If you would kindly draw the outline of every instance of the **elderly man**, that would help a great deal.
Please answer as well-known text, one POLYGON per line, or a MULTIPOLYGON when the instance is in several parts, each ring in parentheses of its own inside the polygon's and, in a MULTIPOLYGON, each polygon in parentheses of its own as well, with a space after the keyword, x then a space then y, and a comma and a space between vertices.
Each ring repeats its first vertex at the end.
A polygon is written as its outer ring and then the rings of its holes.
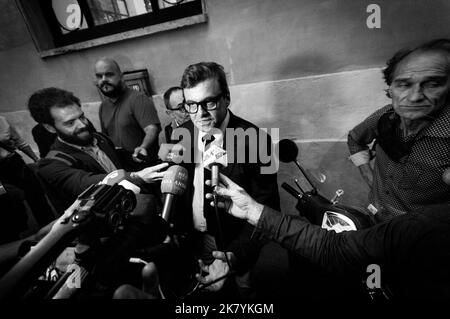
POLYGON ((141 169, 143 165, 135 164, 143 162, 138 155, 140 154, 148 159, 145 161, 149 164, 153 164, 157 161, 158 145, 158 135, 161 130, 159 119, 154 105, 152 99, 148 97, 143 93, 128 88, 124 81, 123 75, 117 62, 108 58, 102 58, 95 63, 95 72, 96 84, 100 91, 107 97, 101 104, 99 114, 102 132, 108 135, 116 146, 123 149, 125 158, 130 160, 125 164, 131 169, 141 169))
POLYGON ((393 103, 378 110, 350 131, 348 137, 348 145, 353 163, 359 167, 363 177, 371 188, 369 209, 376 214, 377 219, 382 221, 412 211, 419 211, 432 204, 442 204, 450 201, 450 187, 443 182, 441 178, 443 171, 450 166, 450 45, 450 40, 443 39, 430 42, 411 50, 400 51, 391 58, 383 72, 386 83, 389 87, 387 91, 393 103), (368 145, 375 141, 376 158, 373 172, 369 163, 370 157, 368 145))

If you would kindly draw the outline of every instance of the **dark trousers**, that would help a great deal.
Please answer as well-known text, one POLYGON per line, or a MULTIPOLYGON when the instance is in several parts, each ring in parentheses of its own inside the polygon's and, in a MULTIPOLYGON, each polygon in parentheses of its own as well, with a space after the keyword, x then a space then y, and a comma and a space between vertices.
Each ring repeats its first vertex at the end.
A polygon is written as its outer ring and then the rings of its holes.
POLYGON ((45 196, 40 183, 33 171, 26 164, 18 153, 15 153, 11 156, 0 160, 0 179, 3 183, 12 185, 24 192, 25 199, 29 205, 37 222, 39 227, 43 227, 56 218, 45 196))

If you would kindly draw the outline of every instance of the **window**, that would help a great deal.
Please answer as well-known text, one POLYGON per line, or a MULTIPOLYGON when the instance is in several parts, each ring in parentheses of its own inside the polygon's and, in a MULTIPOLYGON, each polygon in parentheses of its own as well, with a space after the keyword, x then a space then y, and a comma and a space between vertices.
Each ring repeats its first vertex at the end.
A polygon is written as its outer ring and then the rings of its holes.
POLYGON ((69 51, 83 49, 93 46, 144 35, 197 23, 206 22, 206 15, 204 5, 204 0, 16 0, 27 23, 37 48, 42 57, 63 53, 69 51))

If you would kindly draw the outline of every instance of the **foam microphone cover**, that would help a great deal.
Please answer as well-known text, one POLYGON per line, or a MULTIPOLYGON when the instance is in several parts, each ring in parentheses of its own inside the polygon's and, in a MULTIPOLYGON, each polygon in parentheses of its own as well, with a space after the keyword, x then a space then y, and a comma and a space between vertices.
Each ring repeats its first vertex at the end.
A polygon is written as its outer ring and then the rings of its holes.
POLYGON ((226 167, 228 164, 227 156, 227 152, 223 149, 222 148, 217 146, 218 145, 211 144, 205 151, 203 155, 203 167, 208 168, 210 169, 212 165, 216 164, 221 167, 226 167))
POLYGON ((113 185, 117 183, 122 186, 126 189, 133 191, 133 193, 138 194, 140 193, 141 189, 136 185, 130 182, 126 179, 128 175, 125 170, 121 169, 118 169, 108 174, 99 184, 104 184, 112 186, 113 185))
POLYGON ((126 179, 126 174, 125 170, 121 169, 117 170, 116 170, 108 174, 100 183, 101 184, 111 185, 111 186, 122 181, 122 180, 126 179))
POLYGON ((165 173, 163 179, 161 183, 161 192, 164 194, 182 195, 185 191, 187 186, 188 175, 187 170, 183 167, 178 165, 174 165, 169 167, 165 173))
POLYGON ((158 156, 162 161, 166 162, 177 163, 181 163, 184 159, 184 154, 186 150, 186 148, 181 144, 162 143, 160 146, 159 153, 158 151, 158 156))

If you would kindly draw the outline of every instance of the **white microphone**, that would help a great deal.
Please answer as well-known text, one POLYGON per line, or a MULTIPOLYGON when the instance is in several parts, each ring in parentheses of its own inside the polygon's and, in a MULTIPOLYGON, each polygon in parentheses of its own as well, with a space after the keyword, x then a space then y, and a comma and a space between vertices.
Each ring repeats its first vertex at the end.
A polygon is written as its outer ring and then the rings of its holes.
POLYGON ((203 167, 207 168, 211 170, 211 185, 213 188, 219 184, 219 169, 228 165, 227 152, 220 147, 214 144, 210 144, 210 145, 204 153, 203 158, 203 167))
POLYGON ((178 164, 182 162, 183 162, 186 152, 186 148, 180 143, 175 144, 169 143, 162 143, 160 146, 159 152, 158 153, 158 157, 164 162, 169 162, 178 164))
POLYGON ((107 175, 99 184, 113 185, 117 183, 122 186, 126 189, 131 190, 134 194, 139 194, 141 189, 139 187, 132 183, 127 180, 128 175, 125 170, 121 169, 112 172, 107 175))
POLYGON ((185 191, 187 187, 188 174, 186 169, 183 167, 178 165, 174 165, 169 167, 165 173, 163 179, 161 183, 161 192, 166 195, 163 208, 162 214, 162 218, 167 222, 169 222, 171 208, 175 195, 182 195, 185 191))

